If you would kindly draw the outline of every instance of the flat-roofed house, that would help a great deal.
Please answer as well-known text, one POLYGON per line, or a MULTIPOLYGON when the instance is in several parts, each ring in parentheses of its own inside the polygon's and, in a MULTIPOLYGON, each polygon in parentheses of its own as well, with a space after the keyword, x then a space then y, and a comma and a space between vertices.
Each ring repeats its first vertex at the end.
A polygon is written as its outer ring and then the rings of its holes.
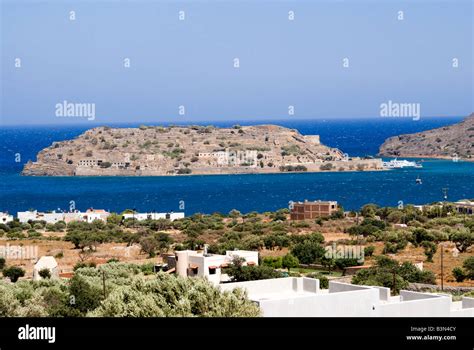
POLYGON ((66 224, 75 221, 86 221, 85 216, 84 218, 84 213, 78 212, 80 211, 77 211, 73 212, 68 212, 64 213, 64 221, 66 224))
POLYGON ((32 221, 44 221, 47 223, 53 224, 63 220, 64 218, 64 214, 65 213, 52 211, 53 212, 39 212, 35 210, 34 211, 18 212, 17 215, 18 218, 21 223, 26 223, 31 220, 32 221))
POLYGON ((474 202, 472 201, 459 201, 455 203, 455 205, 456 211, 461 214, 463 214, 472 215, 474 212, 474 202))
POLYGON ((95 209, 91 208, 86 211, 85 216, 87 223, 91 223, 96 220, 104 221, 105 222, 110 214, 108 211, 101 209, 95 209))
POLYGON ((336 201, 319 201, 312 201, 296 202, 292 203, 292 206, 290 216, 291 220, 296 220, 315 219, 321 217, 326 217, 338 211, 338 205, 336 201))
POLYGON ((281 278, 220 284, 219 288, 223 291, 230 291, 238 288, 246 291, 249 299, 258 304, 263 317, 474 317, 474 298, 463 297, 462 301, 453 301, 451 296, 445 294, 427 293, 401 290, 399 295, 391 295, 390 288, 375 286, 356 285, 335 281, 329 281, 329 289, 320 289, 320 281, 317 279, 302 277, 281 278))
POLYGON ((123 214, 123 218, 124 220, 129 219, 133 219, 138 221, 151 220, 167 219, 173 221, 179 219, 185 218, 185 214, 182 212, 173 213, 175 212, 169 212, 171 213, 129 213, 123 214))
POLYGON ((229 276, 221 270, 229 265, 235 257, 239 257, 243 259, 243 265, 245 266, 258 265, 258 251, 247 251, 241 250, 227 251, 225 255, 213 254, 207 254, 206 251, 202 252, 199 252, 191 250, 175 251, 176 269, 176 273, 181 276, 185 277, 187 276, 191 277, 195 276, 200 277, 204 277, 213 283, 216 284, 229 280, 229 276))

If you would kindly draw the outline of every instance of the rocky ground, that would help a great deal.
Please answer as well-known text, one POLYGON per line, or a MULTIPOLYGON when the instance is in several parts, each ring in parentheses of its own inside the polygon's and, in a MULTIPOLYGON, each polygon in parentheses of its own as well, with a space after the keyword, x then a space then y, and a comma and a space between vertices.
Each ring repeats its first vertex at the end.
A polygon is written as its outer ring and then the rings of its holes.
POLYGON ((100 127, 91 129, 74 139, 54 143, 38 153, 36 162, 28 161, 23 170, 22 175, 55 176, 112 176, 116 175, 135 176, 251 173, 270 173, 292 171, 333 171, 382 170, 382 165, 380 159, 369 159, 351 158, 340 150, 322 145, 317 135, 301 135, 298 131, 274 125, 259 125, 257 126, 235 126, 231 128, 218 128, 211 126, 166 127, 144 126, 137 128, 118 128, 100 127))
POLYGON ((417 133, 395 136, 387 139, 380 147, 379 155, 383 156, 398 157, 412 157, 453 158, 458 157, 459 159, 474 160, 474 113, 462 121, 462 122, 453 125, 417 133))

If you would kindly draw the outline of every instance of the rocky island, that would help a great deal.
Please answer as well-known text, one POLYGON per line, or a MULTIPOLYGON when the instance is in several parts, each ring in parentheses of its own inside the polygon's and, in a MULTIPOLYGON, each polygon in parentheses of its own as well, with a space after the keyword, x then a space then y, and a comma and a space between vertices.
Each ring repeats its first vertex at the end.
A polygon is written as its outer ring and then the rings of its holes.
POLYGON ((212 126, 141 126, 137 128, 121 128, 97 127, 86 131, 75 139, 57 142, 39 152, 35 162, 27 161, 21 175, 38 176, 146 176, 204 174, 275 173, 284 172, 355 171, 383 169, 381 159, 351 158, 338 149, 321 144, 318 135, 301 135, 298 131, 274 125, 242 126, 236 125, 230 128, 219 128, 212 126))
POLYGON ((474 160, 474 113, 461 122, 456 124, 413 134, 400 135, 389 138, 382 144, 379 151, 379 155, 383 156, 400 157, 419 157, 442 158, 450 159, 455 158, 467 160, 474 160))

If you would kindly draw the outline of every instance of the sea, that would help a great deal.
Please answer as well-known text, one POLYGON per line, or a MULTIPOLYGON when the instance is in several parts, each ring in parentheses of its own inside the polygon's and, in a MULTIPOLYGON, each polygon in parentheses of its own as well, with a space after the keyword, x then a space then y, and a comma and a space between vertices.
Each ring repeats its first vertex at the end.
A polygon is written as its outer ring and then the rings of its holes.
MULTIPOLYGON (((0 178, 1 182, 0 211, 12 213, 33 209, 42 211, 67 210, 73 205, 76 209, 83 210, 94 208, 120 212, 126 209, 133 209, 143 212, 183 212, 187 215, 198 213, 227 213, 234 208, 242 213, 271 211, 288 207, 290 202, 308 200, 336 200, 347 210, 355 210, 368 203, 374 203, 383 206, 392 206, 429 203, 442 200, 474 199, 474 162, 430 159, 422 159, 423 169, 410 168, 386 171, 231 175, 209 175, 138 177, 29 177, 20 175, 23 164, 30 160, 35 160, 37 152, 54 142, 74 138, 92 126, 84 125, 32 126, 5 126, 0 128, 0 178), (421 184, 416 183, 417 178, 422 180, 421 184)), ((392 118, 292 120, 204 122, 191 124, 210 125, 225 127, 236 125, 275 124, 295 129, 305 135, 319 134, 323 144, 338 148, 352 156, 375 156, 380 146, 387 137, 426 130, 456 123, 463 119, 455 117, 432 117, 414 121, 408 118, 392 118)), ((106 124, 113 127, 138 127, 141 123, 128 124, 106 124)))

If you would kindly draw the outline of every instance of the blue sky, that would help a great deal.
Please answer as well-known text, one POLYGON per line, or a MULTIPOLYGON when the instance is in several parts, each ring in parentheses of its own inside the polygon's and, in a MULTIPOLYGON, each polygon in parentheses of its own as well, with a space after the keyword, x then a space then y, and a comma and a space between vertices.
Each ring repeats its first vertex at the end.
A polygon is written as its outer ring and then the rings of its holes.
POLYGON ((431 1, 175 1, 40 1, 0 0, 2 4, 1 21, 1 116, 3 124, 52 124, 88 122, 85 118, 59 118, 55 116, 55 105, 64 101, 95 104, 96 114, 95 123, 180 121, 297 118, 301 119, 378 117, 381 103, 388 101, 420 103, 422 116, 462 116, 473 112, 473 2, 469 0, 431 1), (233 68, 233 58, 240 58, 240 69, 233 68), (69 11, 76 11, 76 21, 69 21, 69 11), (295 21, 288 21, 288 11, 295 11, 295 21), (295 106, 295 116, 288 116, 289 105, 295 106), (186 107, 185 117, 178 113, 180 104, 186 107), (123 68, 124 58, 130 58, 130 68, 123 68), (452 58, 459 59, 459 68, 453 69, 452 58), (404 21, 397 21, 399 10, 404 11, 404 21), (185 10, 186 20, 179 21, 178 14, 185 10), (341 61, 349 57, 349 68, 344 68, 341 61), (21 58, 21 68, 15 68, 15 58, 21 58))

